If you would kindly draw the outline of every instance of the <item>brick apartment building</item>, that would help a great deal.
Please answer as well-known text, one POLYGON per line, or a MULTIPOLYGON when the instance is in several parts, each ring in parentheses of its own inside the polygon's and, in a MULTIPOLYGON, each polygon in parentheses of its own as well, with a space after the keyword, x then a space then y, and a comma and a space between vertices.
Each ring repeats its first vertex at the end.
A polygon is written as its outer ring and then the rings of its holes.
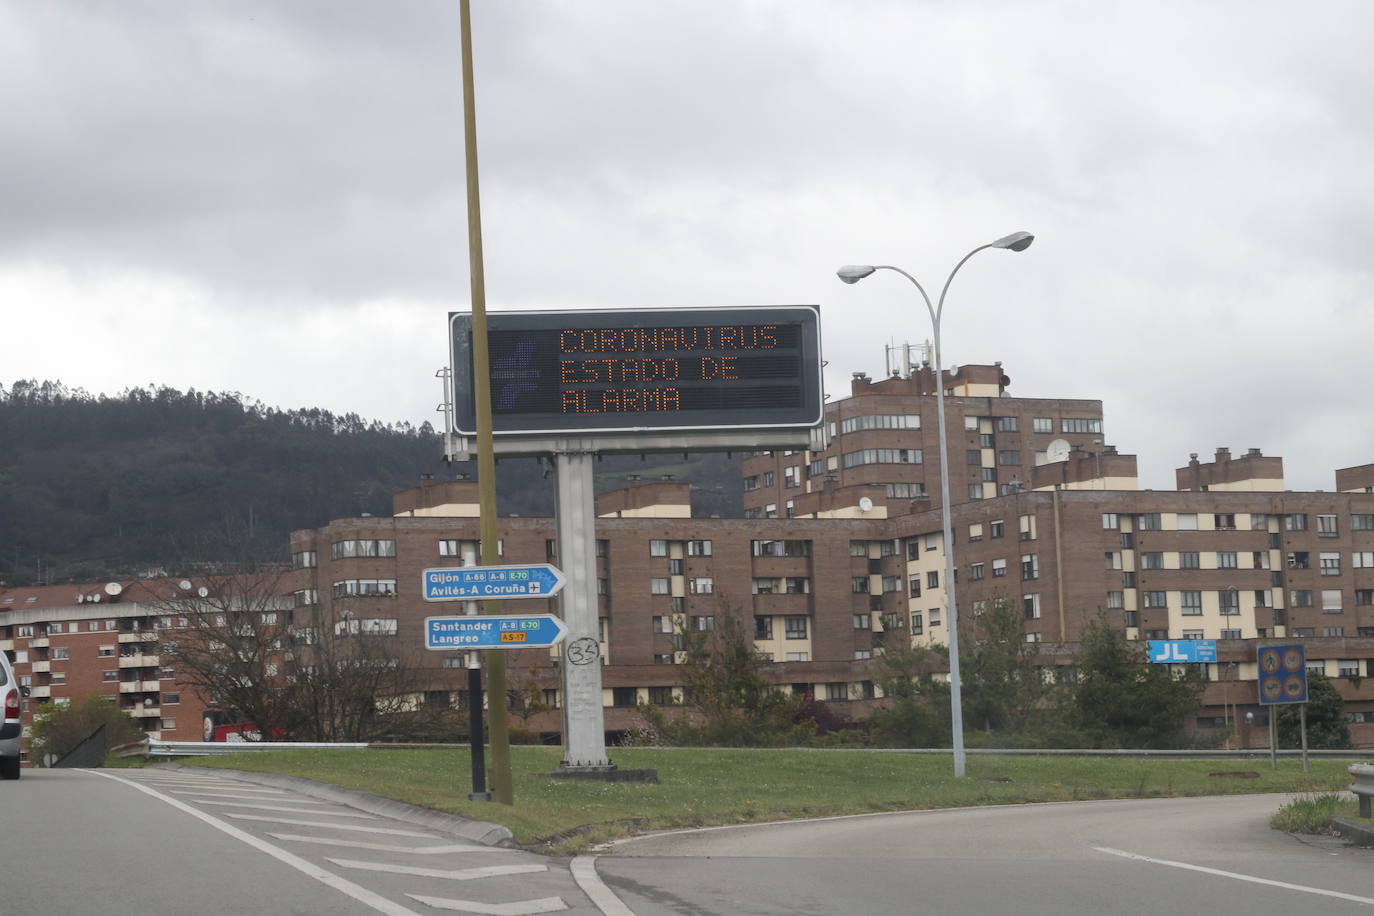
MULTIPOLYGON (((954 530, 960 612, 965 622, 1000 598, 1022 608, 1027 640, 1040 645, 1042 664, 1071 679, 1073 648, 1087 622, 1100 614, 1133 639, 1217 639, 1219 653, 1196 725, 1249 747, 1266 743, 1267 710, 1255 703, 1255 647, 1268 642, 1302 641, 1310 667, 1331 676, 1344 696, 1356 744, 1374 743, 1374 604, 1374 464, 1337 470, 1335 492, 1286 492, 1281 459, 1252 450, 1235 458, 1224 448, 1205 464, 1194 457, 1176 472, 1177 490, 1139 490, 1135 457, 1104 443, 1100 401, 1009 398, 1002 367, 966 366, 946 376, 954 530)), ((743 614, 775 684, 861 714, 879 696, 874 657, 892 644, 945 644, 948 624, 933 372, 920 370, 878 382, 856 375, 850 396, 827 407, 830 443, 823 452, 763 453, 745 459, 745 518, 692 518, 689 486, 669 481, 639 482, 597 497, 597 564, 606 726, 613 731, 634 726, 637 702, 665 702, 680 692, 678 628, 709 629, 723 613, 743 614)), ((397 653, 428 671, 425 703, 466 703, 463 653, 422 651, 424 617, 463 612, 459 604, 427 604, 419 596, 423 568, 476 564, 479 537, 475 483, 431 480, 395 496, 395 516, 351 518, 293 533, 288 605, 318 605, 327 620, 356 620, 370 632, 395 634, 397 653)), ((70 586, 0 592, 0 647, 25 654, 16 671, 40 689, 31 702, 109 689, 113 670, 122 702, 169 738, 196 738, 203 709, 149 653, 148 629, 176 625, 132 606, 133 584, 112 604, 74 604, 70 586)), ((559 562, 553 518, 502 518, 501 555, 509 563, 559 562)), ((557 649, 510 652, 512 682, 536 681, 550 707, 558 705, 557 649)), ((507 602, 509 611, 557 611, 557 599, 507 602)), ((560 714, 549 710, 529 718, 534 730, 557 731, 560 714)))

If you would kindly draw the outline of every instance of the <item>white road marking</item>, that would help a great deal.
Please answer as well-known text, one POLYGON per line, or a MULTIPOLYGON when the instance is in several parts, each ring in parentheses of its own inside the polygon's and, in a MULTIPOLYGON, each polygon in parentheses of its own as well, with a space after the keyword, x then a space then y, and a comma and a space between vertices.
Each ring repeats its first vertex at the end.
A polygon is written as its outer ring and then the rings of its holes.
POLYGON ((241 820, 261 821, 299 826, 322 827, 337 830, 364 832, 389 835, 418 837, 428 839, 440 839, 440 837, 427 833, 387 828, 329 822, 312 821, 245 814, 225 814, 226 817, 241 820))
POLYGON ((499 904, 493 904, 407 894, 407 896, 435 908, 460 911, 489 916, 529 916, 566 910, 567 906, 560 897, 543 898, 499 904))
POLYGON ((578 856, 571 861, 571 873, 579 886, 602 912, 606 916, 636 916, 601 880, 595 869, 596 856, 578 856))
POLYGON ((376 820, 376 816, 364 813, 323 811, 317 809, 285 807, 277 805, 261 804, 262 799, 256 799, 252 801, 231 801, 208 799, 194 799, 194 801, 208 805, 232 806, 274 811, 288 813, 297 813, 326 816, 334 816, 376 820))
POLYGON ((393 844, 373 843, 357 841, 301 835, 269 833, 273 837, 280 840, 381 851, 431 855, 454 853, 490 853, 511 851, 502 848, 468 844, 460 844, 411 847, 393 844))
POLYGON ((372 871, 456 880, 472 880, 485 878, 548 871, 547 865, 522 865, 492 866, 455 870, 441 870, 363 861, 328 858, 330 862, 341 867, 372 871))
POLYGON ((1183 869, 1258 884, 1367 904, 1374 905, 1374 898, 1360 896, 1314 887, 1295 884, 1180 862, 1155 858, 1106 847, 1092 847, 1097 851, 1133 860, 1183 869))
MULTIPOLYGON (((200 794, 211 797, 238 798, 264 800, 286 794, 275 790, 246 790, 226 788, 192 789, 188 788, 167 790, 172 794, 183 795, 200 794)), ((291 803, 304 804, 325 804, 325 802, 297 800, 293 799, 291 803)))
POLYGON ((98 770, 88 770, 96 775, 121 782, 161 800, 182 811, 268 855, 388 916, 421 916, 414 911, 391 901, 363 887, 330 872, 220 820, 185 803, 133 781, 98 770))

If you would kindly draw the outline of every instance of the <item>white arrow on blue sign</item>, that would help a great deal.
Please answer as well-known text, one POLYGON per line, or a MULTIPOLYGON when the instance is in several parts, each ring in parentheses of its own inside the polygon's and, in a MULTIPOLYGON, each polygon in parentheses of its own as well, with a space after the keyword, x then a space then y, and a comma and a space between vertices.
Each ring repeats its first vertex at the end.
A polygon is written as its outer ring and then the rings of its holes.
POLYGON ((561 571, 549 564, 510 566, 484 566, 432 569, 422 571, 422 595, 425 601, 488 600, 546 598, 557 594, 568 581, 561 571))
POLYGON ((551 647, 561 641, 568 629, 561 619, 551 614, 530 615, 482 615, 429 617, 425 619, 425 649, 436 650, 551 647))

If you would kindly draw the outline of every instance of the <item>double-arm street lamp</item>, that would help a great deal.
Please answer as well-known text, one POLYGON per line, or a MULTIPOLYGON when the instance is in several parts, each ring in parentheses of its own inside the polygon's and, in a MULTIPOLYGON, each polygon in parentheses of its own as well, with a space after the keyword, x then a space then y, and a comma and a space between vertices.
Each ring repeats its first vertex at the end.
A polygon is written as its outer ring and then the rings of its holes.
POLYGON ((962 715, 954 552, 949 484, 949 453, 947 444, 942 367, 940 327, 945 298, 954 277, 965 262, 980 251, 991 248, 1023 252, 1035 239, 1031 233, 1022 231, 1011 234, 973 249, 958 262, 945 282, 937 303, 933 304, 921 284, 901 268, 887 265, 851 265, 840 268, 836 273, 844 283, 853 284, 880 269, 892 270, 907 278, 919 291, 932 320, 939 448, 943 530, 943 543, 946 561, 945 581, 948 598, 947 616, 954 766, 956 777, 964 777, 966 769, 962 715))

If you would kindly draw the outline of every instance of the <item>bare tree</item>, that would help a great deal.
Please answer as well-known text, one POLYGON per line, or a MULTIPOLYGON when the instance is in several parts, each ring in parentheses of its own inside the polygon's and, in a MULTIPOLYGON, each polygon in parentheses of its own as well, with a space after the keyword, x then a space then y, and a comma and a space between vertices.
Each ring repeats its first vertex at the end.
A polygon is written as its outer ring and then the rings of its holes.
POLYGON ((394 620, 356 617, 347 611, 334 618, 309 595, 289 591, 285 571, 261 566, 199 577, 195 587, 175 597, 153 601, 157 614, 172 618, 173 629, 163 634, 161 654, 176 668, 178 679, 198 692, 207 705, 222 709, 235 718, 255 723, 262 735, 313 741, 362 741, 385 735, 404 736, 454 729, 459 718, 445 704, 426 703, 425 676, 418 653, 404 651, 398 644, 394 620))

